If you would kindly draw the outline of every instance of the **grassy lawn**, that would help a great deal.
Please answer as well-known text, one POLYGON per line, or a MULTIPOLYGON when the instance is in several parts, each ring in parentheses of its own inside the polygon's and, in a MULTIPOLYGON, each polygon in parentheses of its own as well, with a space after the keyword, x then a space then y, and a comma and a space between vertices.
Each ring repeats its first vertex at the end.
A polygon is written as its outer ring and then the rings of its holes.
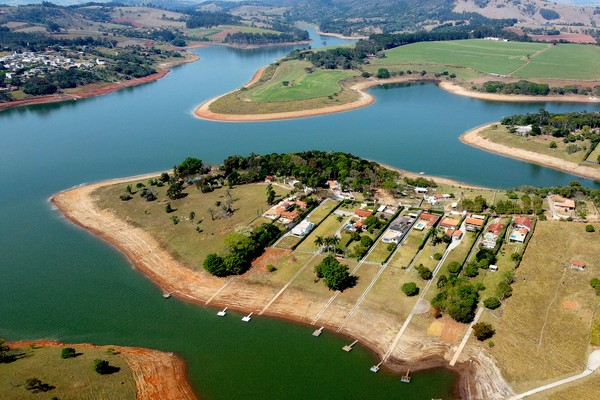
POLYGON ((297 101, 329 96, 337 94, 342 90, 339 81, 356 75, 356 72, 347 70, 330 70, 318 69, 307 75, 306 68, 311 67, 311 63, 304 61, 287 61, 280 65, 271 79, 262 85, 255 86, 245 93, 243 97, 252 101, 265 102, 297 101), (284 81, 288 83, 286 87, 284 81))
POLYGON ((574 79, 579 80, 593 80, 600 79, 600 71, 597 67, 600 63, 600 47, 589 45, 565 44, 558 44, 532 58, 526 66, 515 73, 515 76, 526 78, 574 79))
POLYGON ((473 39, 467 40, 436 42, 421 42, 395 48, 385 52, 387 58, 372 60, 373 65, 381 66, 403 64, 434 64, 448 66, 466 67, 486 73, 508 74, 526 63, 528 54, 531 55, 549 45, 544 44, 517 42, 500 42, 473 39))
POLYGON ((383 241, 379 240, 370 254, 366 261, 372 262, 383 263, 388 257, 392 251, 388 250, 389 243, 384 243, 383 241))
POLYGON ((448 274, 447 266, 452 262, 457 261, 455 262, 463 263, 477 237, 476 233, 472 232, 468 232, 464 235, 460 244, 452 250, 450 252, 446 258, 442 267, 440 271, 441 274, 448 274))
MULTIPOLYGON (((227 188, 218 189, 211 193, 202 193, 194 187, 187 188, 184 192, 189 194, 185 197, 177 200, 169 200, 166 195, 167 187, 152 187, 157 194, 158 201, 147 202, 136 193, 130 201, 120 201, 119 196, 125 192, 126 183, 101 188, 96 193, 99 206, 110 210, 120 218, 146 230, 156 238, 180 260, 186 265, 194 268, 201 265, 208 253, 224 251, 223 238, 237 227, 250 224, 256 217, 269 208, 266 199, 264 184, 241 185, 228 190, 235 202, 233 202, 234 213, 229 217, 215 214, 216 220, 212 219, 210 210, 219 210, 215 203, 228 201, 227 188), (176 211, 167 214, 165 208, 168 201, 176 211), (189 220, 190 210, 196 213, 194 221, 189 220), (180 221, 176 226, 172 220, 173 215, 178 217, 180 221), (201 233, 196 232, 196 227, 201 228, 201 233)), ((285 189, 276 186, 272 187, 278 195, 288 194, 285 189)), ((132 181, 132 187, 139 181, 132 181)))
POLYGON ((302 238, 290 235, 289 235, 285 237, 277 244, 278 249, 279 248, 290 249, 297 244, 302 240, 302 238))
POLYGON ((360 307, 372 309, 380 309, 395 315, 404 320, 416 302, 418 296, 408 297, 401 290, 402 284, 412 281, 416 282, 419 287, 424 287, 423 281, 413 272, 408 271, 397 266, 389 265, 374 285, 369 293, 360 307))
POLYGON ((313 211, 308 219, 315 224, 319 224, 334 210, 339 203, 338 201, 329 200, 322 203, 313 211))
POLYGON ((438 243, 434 246, 431 245, 431 241, 429 241, 424 247, 418 256, 413 264, 413 268, 423 263, 423 266, 429 268, 432 272, 437 265, 439 261, 433 258, 434 254, 438 253, 443 255, 446 249, 447 245, 441 242, 438 243))
POLYGON ((389 262, 390 265, 395 267, 406 268, 410 262, 415 256, 422 241, 427 232, 427 229, 420 231, 412 229, 407 236, 402 245, 398 248, 396 252, 389 262))
POLYGON ((337 220, 335 215, 330 215, 317 227, 313 230, 305 240, 296 248, 300 251, 309 251, 313 252, 318 250, 318 247, 314 243, 315 239, 319 236, 324 237, 324 238, 332 235, 342 226, 337 220))
POLYGON ((590 154, 586 160, 589 161, 596 163, 600 162, 599 161, 598 157, 600 157, 600 145, 598 145, 590 154))
POLYGON ((515 251, 521 253, 523 249, 523 244, 517 243, 504 243, 497 255, 497 260, 496 264, 498 267, 498 271, 492 271, 488 269, 480 269, 478 277, 472 278, 472 282, 482 282, 486 289, 480 292, 480 298, 483 300, 489 297, 496 297, 496 289, 505 272, 510 271, 514 271, 516 264, 516 262, 511 259, 511 256, 515 251))
MULTIPOLYGON (((488 350, 498 362, 503 374, 518 392, 583 371, 586 362, 593 317, 597 306, 597 297, 589 284, 590 278, 600 276, 600 243, 598 233, 585 233, 584 224, 551 221, 539 221, 516 275, 517 280, 513 285, 513 294, 505 303, 500 317, 493 317, 488 313, 484 313, 484 320, 493 324, 496 331, 494 338, 495 348, 488 350), (584 271, 576 271, 564 267, 574 260, 583 260, 589 267, 584 271)), ((598 232, 600 224, 595 224, 598 232)))
MULTIPOLYGON (((555 138, 549 135, 531 136, 526 138, 516 134, 511 134, 505 125, 493 125, 478 134, 495 143, 517 148, 554 157, 579 164, 583 162, 583 158, 587 152, 582 147, 589 148, 591 144, 589 140, 574 142, 583 149, 572 154, 568 154, 566 150, 567 146, 560 138, 555 138), (553 140, 558 146, 554 149, 548 147, 553 140)), ((594 166, 589 163, 585 165, 594 166)))
POLYGON ((0 399, 48 399, 55 397, 62 400, 97 399, 127 399, 134 400, 136 396, 135 382, 132 373, 127 364, 121 356, 108 354, 105 350, 79 349, 75 346, 76 351, 82 354, 74 358, 66 359, 61 358, 62 347, 55 347, 23 348, 25 355, 14 362, 0 364, 0 399), (100 375, 93 370, 93 362, 96 358, 109 361, 110 365, 120 368, 118 372, 106 375, 100 375), (25 381, 31 378, 37 378, 44 383, 55 387, 44 393, 35 393, 25 389, 25 381))

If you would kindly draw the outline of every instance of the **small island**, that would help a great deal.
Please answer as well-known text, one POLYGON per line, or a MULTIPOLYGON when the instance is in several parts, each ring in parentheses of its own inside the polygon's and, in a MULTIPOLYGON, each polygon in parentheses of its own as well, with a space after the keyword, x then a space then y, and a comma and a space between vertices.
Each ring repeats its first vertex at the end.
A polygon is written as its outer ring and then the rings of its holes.
MULTIPOLYGON (((120 248, 137 268, 160 286, 163 292, 205 306, 234 309, 254 315, 258 322, 262 314, 288 319, 348 335, 372 349, 378 356, 373 369, 384 367, 398 372, 443 366, 460 372, 459 397, 504 398, 583 371, 589 354, 600 341, 596 308, 600 262, 599 217, 600 190, 586 188, 575 182, 566 187, 545 188, 523 187, 506 190, 494 190, 392 169, 347 153, 311 151, 298 153, 227 157, 221 165, 209 165, 191 156, 170 171, 86 185, 53 195, 52 202, 71 220, 120 248), (536 312, 542 303, 547 312, 536 312)), ((597 389, 598 383, 584 375, 569 390, 597 389)), ((560 386, 553 390, 560 399, 568 395, 560 386)))
POLYGON ((357 45, 313 50, 295 50, 282 59, 261 70, 260 75, 238 90, 207 101, 195 109, 195 115, 201 118, 224 121, 255 121, 294 118, 346 111, 370 105, 375 99, 364 90, 377 85, 425 81, 437 83, 441 88, 456 94, 497 101, 553 101, 598 102, 600 95, 600 73, 590 66, 600 64, 600 48, 590 45, 535 43, 501 30, 497 32, 501 37, 483 37, 485 29, 480 32, 455 30, 447 32, 432 31, 409 34, 389 34, 373 35, 367 40, 360 40, 357 45))
POLYGON ((538 113, 505 117, 502 121, 479 127, 462 135, 461 140, 465 143, 482 149, 509 157, 520 159, 596 180, 600 179, 600 112, 591 113, 581 112, 562 114, 550 113, 541 108, 538 113))
POLYGON ((98 346, 87 344, 66 344, 54 341, 35 341, 7 343, 0 339, 0 397, 4 399, 27 399, 48 398, 65 400, 86 398, 139 399, 183 399, 198 400, 187 380, 184 362, 175 355, 154 350, 116 346, 98 346))

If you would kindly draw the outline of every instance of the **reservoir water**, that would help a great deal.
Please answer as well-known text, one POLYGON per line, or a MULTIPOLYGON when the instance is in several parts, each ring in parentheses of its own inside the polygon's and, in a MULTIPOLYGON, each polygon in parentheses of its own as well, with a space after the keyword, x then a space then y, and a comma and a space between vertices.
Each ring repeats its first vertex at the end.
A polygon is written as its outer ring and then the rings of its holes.
MULTIPOLYGON (((219 320, 214 311, 172 300, 163 300, 159 288, 135 271, 119 252, 63 219, 46 200, 54 193, 81 183, 168 169, 191 154, 209 162, 220 162, 226 155, 322 149, 346 151, 404 169, 459 179, 466 182, 497 187, 510 187, 522 184, 549 185, 563 184, 579 178, 542 167, 490 154, 459 143, 458 136, 471 127, 518 112, 536 111, 542 106, 551 111, 600 110, 599 105, 485 102, 449 94, 430 84, 371 89, 377 101, 370 107, 338 114, 286 121, 255 123, 220 123, 195 119, 190 112, 202 101, 235 88, 248 81, 256 69, 286 54, 291 48, 237 50, 219 46, 195 50, 201 61, 175 68, 168 77, 152 83, 77 102, 33 106, 0 112, 0 269, 0 336, 9 340, 42 339, 149 347, 182 354, 188 367, 190 381, 203 399, 334 399, 447 398, 456 379, 454 374, 442 369, 417 374, 410 385, 400 383, 399 378, 383 371, 375 375, 368 370, 376 359, 365 349, 357 346, 350 354, 340 351, 347 339, 327 333, 316 339, 311 336, 312 328, 266 318, 257 318, 243 325, 235 315, 219 320)), ((316 37, 315 45, 340 43, 340 39, 316 37)), ((585 185, 597 185, 584 179, 585 185)))

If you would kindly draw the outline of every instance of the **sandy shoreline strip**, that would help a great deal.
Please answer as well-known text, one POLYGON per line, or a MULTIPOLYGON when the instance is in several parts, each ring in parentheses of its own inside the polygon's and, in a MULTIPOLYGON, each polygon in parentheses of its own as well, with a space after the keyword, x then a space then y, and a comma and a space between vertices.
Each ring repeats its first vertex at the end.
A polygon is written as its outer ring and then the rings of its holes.
MULTIPOLYGON (((352 85, 349 89, 358 92, 359 99, 349 103, 312 109, 264 114, 228 114, 214 113, 209 109, 212 103, 224 96, 233 93, 237 90, 213 98, 199 105, 194 112, 195 116, 202 119, 225 122, 248 122, 282 120, 315 116, 348 111, 368 106, 375 101, 374 97, 365 91, 369 88, 380 85, 399 83, 430 82, 435 83, 442 89, 454 94, 484 100, 506 102, 566 102, 589 103, 600 103, 600 98, 573 95, 561 96, 537 96, 493 94, 471 91, 451 82, 443 81, 438 79, 402 76, 384 80, 374 79, 366 80, 352 85)), ((243 86, 247 87, 257 82, 265 67, 256 72, 251 80, 243 86)))
POLYGON ((346 36, 341 34, 335 33, 328 33, 320 31, 317 27, 316 32, 317 34, 323 36, 329 36, 338 38, 342 39, 351 40, 369 39, 369 36, 346 36))
POLYGON ((460 140, 464 143, 483 150, 511 158, 514 158, 548 167, 582 177, 600 181, 600 170, 590 167, 571 162, 554 157, 504 145, 495 143, 479 135, 480 132, 495 124, 499 124, 499 122, 495 122, 474 129, 460 136, 460 140))
POLYGON ((38 341, 24 341, 7 343, 11 348, 26 347, 34 345, 40 347, 62 347, 67 346, 76 348, 104 350, 113 349, 123 357, 132 371, 136 386, 136 400, 199 400, 197 396, 187 380, 187 373, 184 361, 179 357, 173 354, 151 349, 133 347, 111 346, 101 346, 89 344, 66 344, 56 341, 42 340, 38 341))

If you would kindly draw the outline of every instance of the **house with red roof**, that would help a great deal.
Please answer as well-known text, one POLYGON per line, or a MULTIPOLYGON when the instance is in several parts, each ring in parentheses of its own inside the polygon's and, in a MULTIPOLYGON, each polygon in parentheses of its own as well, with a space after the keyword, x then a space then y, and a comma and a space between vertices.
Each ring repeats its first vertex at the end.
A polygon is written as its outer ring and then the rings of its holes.
POLYGON ((524 216, 522 217, 517 217, 513 220, 515 227, 520 228, 525 228, 528 232, 532 230, 533 224, 532 220, 528 217, 524 216))
POLYGON ((361 209, 355 211, 355 215, 356 215, 361 218, 365 218, 370 216, 374 213, 372 211, 361 209))
POLYGON ((488 226, 486 233, 483 238, 482 245, 484 248, 493 249, 495 246, 497 241, 505 226, 500 223, 494 223, 488 226))
POLYGON ((465 220, 465 226, 467 231, 474 231, 483 228, 484 224, 484 219, 469 217, 468 216, 465 220))

